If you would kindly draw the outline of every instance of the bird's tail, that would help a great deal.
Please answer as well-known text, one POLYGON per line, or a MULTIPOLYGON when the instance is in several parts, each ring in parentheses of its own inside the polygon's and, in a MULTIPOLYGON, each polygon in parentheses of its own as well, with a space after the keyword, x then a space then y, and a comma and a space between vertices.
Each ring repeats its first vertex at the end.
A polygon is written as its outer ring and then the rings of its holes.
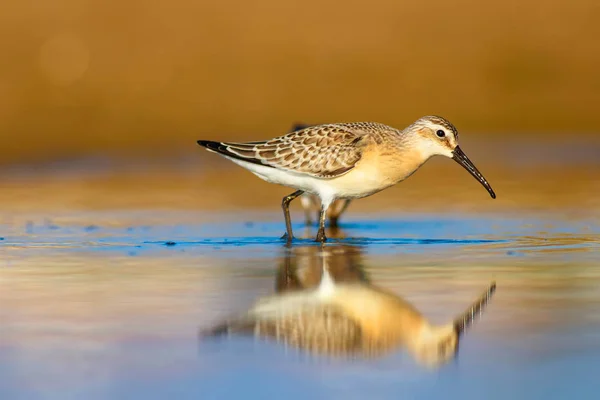
POLYGON ((242 317, 241 318, 229 320, 218 324, 212 327, 205 329, 201 329, 198 333, 199 339, 204 339, 215 338, 225 336, 232 334, 246 334, 254 331, 256 322, 253 318, 242 317))
POLYGON ((204 147, 208 150, 215 152, 219 152, 219 147, 221 147, 222 143, 214 141, 202 140, 198 140, 197 142, 200 146, 204 147))
POLYGON ((266 142, 254 142, 238 143, 220 142, 204 140, 198 140, 197 143, 201 146, 212 152, 231 158, 255 164, 267 166, 269 165, 264 163, 258 157, 259 152, 256 151, 256 146, 264 144, 266 142))

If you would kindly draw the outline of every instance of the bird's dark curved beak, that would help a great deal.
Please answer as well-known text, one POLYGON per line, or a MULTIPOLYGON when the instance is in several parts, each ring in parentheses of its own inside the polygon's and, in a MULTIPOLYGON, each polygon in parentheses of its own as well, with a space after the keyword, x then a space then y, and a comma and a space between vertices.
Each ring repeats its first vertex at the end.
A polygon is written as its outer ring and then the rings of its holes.
POLYGON ((496 195, 491 186, 485 178, 479 171, 466 155, 460 148, 459 146, 456 146, 453 152, 453 158, 456 162, 462 166, 474 177, 484 186, 489 193, 492 198, 495 199, 496 195))

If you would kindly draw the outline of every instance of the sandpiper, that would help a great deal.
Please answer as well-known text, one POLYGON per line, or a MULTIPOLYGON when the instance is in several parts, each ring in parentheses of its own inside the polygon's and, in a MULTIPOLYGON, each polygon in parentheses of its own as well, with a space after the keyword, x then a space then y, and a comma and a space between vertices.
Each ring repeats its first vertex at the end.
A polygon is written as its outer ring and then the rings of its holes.
POLYGON ((281 200, 286 226, 285 238, 290 243, 293 237, 289 212, 289 205, 292 200, 304 193, 314 194, 320 198, 321 206, 316 242, 325 242, 325 219, 327 210, 335 199, 356 199, 369 196, 402 181, 411 175, 432 156, 440 155, 452 158, 461 165, 485 187, 493 199, 496 195, 488 182, 464 153, 458 145, 458 131, 448 120, 437 116, 426 116, 419 119, 402 131, 383 124, 372 122, 362 122, 316 125, 269 140, 243 143, 199 140, 198 144, 210 151, 218 153, 251 172, 267 182, 279 184, 298 189, 281 200))
POLYGON ((362 280, 347 282, 334 282, 326 266, 328 256, 324 256, 321 282, 318 287, 305 290, 288 291, 260 299, 247 312, 199 333, 202 339, 232 334, 251 335, 257 338, 270 339, 288 346, 314 354, 342 357, 352 356, 367 357, 377 357, 402 347, 406 348, 419 363, 427 367, 438 367, 454 358, 462 335, 487 304, 497 287, 493 281, 486 291, 461 314, 449 323, 439 326, 433 325, 411 304, 399 296, 362 280))

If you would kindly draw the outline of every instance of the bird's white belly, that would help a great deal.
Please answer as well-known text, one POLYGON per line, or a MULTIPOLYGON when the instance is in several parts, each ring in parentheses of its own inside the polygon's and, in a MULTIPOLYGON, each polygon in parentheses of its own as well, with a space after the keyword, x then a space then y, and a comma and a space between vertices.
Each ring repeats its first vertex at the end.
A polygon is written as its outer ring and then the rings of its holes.
POLYGON ((359 168, 353 170, 348 173, 338 177, 329 179, 316 177, 305 174, 293 172, 247 162, 227 157, 226 158, 248 170, 265 181, 290 187, 310 193, 318 195, 324 203, 329 203, 337 198, 345 198, 349 199, 365 197, 380 191, 392 185, 396 182, 387 179, 380 172, 376 166, 359 168))
POLYGON ((327 180, 317 178, 309 175, 288 171, 266 166, 250 163, 227 157, 230 160, 248 170, 260 178, 268 182, 282 185, 305 191, 306 192, 320 195, 322 192, 327 191, 327 180))

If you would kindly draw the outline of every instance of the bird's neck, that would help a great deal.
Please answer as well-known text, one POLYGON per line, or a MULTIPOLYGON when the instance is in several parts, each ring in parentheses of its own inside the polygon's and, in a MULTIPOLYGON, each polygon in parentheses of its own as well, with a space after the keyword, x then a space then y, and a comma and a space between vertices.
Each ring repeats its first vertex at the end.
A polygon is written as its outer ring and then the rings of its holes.
POLYGON ((413 354, 415 358, 420 364, 431 367, 439 366, 453 357, 458 343, 458 336, 452 323, 441 326, 432 326, 425 320, 421 327, 406 343, 407 349, 413 354))
POLYGON ((409 149, 406 147, 397 147, 396 151, 380 154, 378 165, 383 176, 386 176, 391 185, 401 182, 410 176, 420 168, 431 156, 422 152, 417 149, 409 149))

